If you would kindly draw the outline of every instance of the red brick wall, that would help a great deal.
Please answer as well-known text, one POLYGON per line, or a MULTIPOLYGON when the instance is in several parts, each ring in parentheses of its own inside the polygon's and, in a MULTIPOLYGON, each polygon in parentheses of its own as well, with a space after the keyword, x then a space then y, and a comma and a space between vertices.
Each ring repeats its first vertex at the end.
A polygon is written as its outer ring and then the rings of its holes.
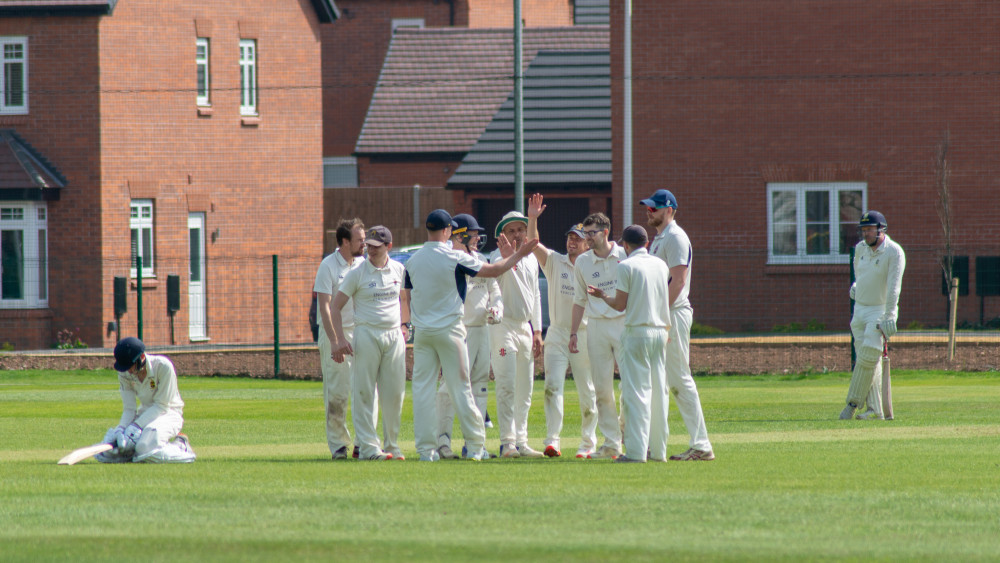
POLYGON ((9 342, 19 349, 52 347, 58 331, 65 329, 78 331, 82 340, 98 345, 102 305, 100 275, 101 216, 100 203, 94 195, 98 189, 100 176, 98 111, 97 17, 5 17, 0 19, 0 36, 28 36, 29 114, 0 117, 0 128, 14 129, 67 178, 67 184, 58 201, 48 202, 49 310, 0 310, 0 343, 9 342))
MULTIPOLYGON (((679 222, 691 236, 696 255, 692 296, 698 321, 728 329, 768 329, 773 325, 815 319, 839 330, 848 326, 848 267, 767 266, 766 182, 836 179, 868 182, 868 206, 886 213, 892 235, 909 253, 901 306, 901 324, 944 325, 947 304, 940 292, 939 259, 943 252, 942 232, 936 211, 935 150, 946 134, 950 134, 955 247, 960 256, 1000 255, 997 221, 1000 175, 994 147, 1000 126, 997 108, 1000 6, 986 0, 801 2, 675 1, 668 12, 653 4, 635 4, 633 17, 634 185, 636 200, 661 187, 672 189, 680 203, 679 222)), ((613 81, 615 136, 615 202, 622 201, 622 81, 613 81)), ((612 2, 612 76, 622 76, 623 9, 612 2)), ((960 302, 960 320, 978 322, 980 301, 973 293, 960 302)), ((985 319, 1000 316, 1000 297, 985 299, 985 319)))
MULTIPOLYGON (((206 234, 219 230, 217 241, 206 236, 208 333, 213 342, 271 342, 271 254, 279 255, 282 341, 311 341, 306 319, 315 269, 322 255, 322 123, 320 23, 307 2, 249 0, 223 5, 134 0, 119 3, 113 15, 101 21, 101 162, 103 174, 100 198, 104 264, 102 321, 112 320, 112 277, 128 273, 130 198, 154 197, 156 281, 144 291, 144 339, 155 344, 170 344, 170 320, 166 312, 166 275, 181 275, 181 310, 174 320, 175 340, 187 344, 188 212, 206 211, 206 234), (241 38, 257 39, 259 125, 243 125, 239 111, 238 43, 241 38), (211 38, 212 115, 199 117, 195 100, 195 38, 200 34, 211 38)), ((130 292, 129 312, 123 320, 123 335, 136 331, 135 292, 130 292)))

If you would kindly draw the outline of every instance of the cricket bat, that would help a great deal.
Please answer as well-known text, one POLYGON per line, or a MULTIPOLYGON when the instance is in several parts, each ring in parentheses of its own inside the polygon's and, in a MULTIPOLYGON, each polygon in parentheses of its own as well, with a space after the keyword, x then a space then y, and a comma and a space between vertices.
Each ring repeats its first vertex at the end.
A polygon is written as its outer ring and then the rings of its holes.
POLYGON ((885 420, 893 420, 894 416, 893 412, 890 369, 890 359, 888 353, 888 340, 884 340, 884 346, 882 358, 882 407, 885 420))
POLYGON ((115 446, 109 443, 102 443, 89 446, 75 450, 58 461, 58 465, 72 465, 85 459, 113 449, 115 446))

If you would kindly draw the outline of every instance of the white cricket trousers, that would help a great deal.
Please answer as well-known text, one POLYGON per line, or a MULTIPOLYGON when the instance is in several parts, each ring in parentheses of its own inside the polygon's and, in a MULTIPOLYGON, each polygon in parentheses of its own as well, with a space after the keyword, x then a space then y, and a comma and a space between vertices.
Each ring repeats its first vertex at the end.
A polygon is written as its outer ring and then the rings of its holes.
POLYGON ((623 348, 622 361, 619 366, 621 374, 621 392, 625 422, 624 445, 628 459, 645 460, 648 451, 652 460, 665 461, 668 435, 667 415, 668 403, 666 367, 668 331, 664 328, 639 326, 635 327, 626 327, 622 339, 623 348))
POLYGON ((405 342, 400 328, 382 329, 366 325, 357 325, 354 336, 354 358, 352 372, 352 419, 359 448, 359 459, 367 459, 382 452, 376 430, 377 411, 381 410, 384 450, 396 456, 401 455, 398 440, 405 389, 405 342), (379 409, 375 408, 376 395, 379 403, 379 409))
MULTIPOLYGON (((624 315, 614 318, 588 318, 588 326, 586 334, 596 398, 596 404, 599 428, 604 437, 604 446, 620 451, 622 435, 619 416, 614 394, 614 367, 616 360, 620 368, 622 351, 621 339, 624 329, 624 315)), ((581 337, 578 333, 578 344, 581 337)))
POLYGON ((420 457, 431 458, 437 446, 436 425, 436 388, 439 372, 443 373, 443 377, 448 388, 459 419, 461 429, 469 452, 476 452, 483 448, 485 441, 485 430, 483 417, 475 405, 469 378, 469 358, 465 341, 466 331, 460 321, 454 327, 438 329, 417 328, 414 341, 414 361, 412 383, 415 444, 420 457))
POLYGON ((569 331, 558 327, 550 326, 546 334, 544 345, 545 395, 544 406, 547 430, 547 434, 544 444, 560 450, 560 434, 562 429, 564 416, 564 390, 567 368, 572 368, 573 377, 578 393, 581 412, 581 436, 580 449, 594 450, 596 446, 596 435, 597 417, 596 398, 587 343, 586 330, 579 330, 578 335, 578 343, 579 353, 573 354, 568 350, 569 331))
MULTIPOLYGON (((151 421, 143 428, 132 455, 127 456, 119 454, 117 449, 97 456, 96 459, 104 463, 138 462, 157 463, 189 463, 195 461, 196 455, 186 442, 175 440, 183 426, 183 420, 182 413, 175 410, 169 410, 164 412, 151 421)), ((107 443, 112 439, 115 433, 116 427, 111 427, 101 442, 107 443)))
POLYGON ((884 313, 884 305, 866 306, 856 304, 851 323, 851 327, 854 343, 856 360, 847 398, 848 403, 852 402, 859 407, 866 406, 880 415, 884 415, 881 403, 882 383, 882 365, 880 360, 883 349, 883 336, 877 325, 884 313))
POLYGON ((506 447, 527 445, 527 430, 527 420, 530 407, 534 372, 534 363, 532 345, 532 328, 528 321, 516 321, 505 318, 502 322, 490 327, 492 364, 495 381, 497 408, 497 425, 499 430, 501 445, 506 447))
MULTIPOLYGON (((479 326, 466 326, 466 342, 470 364, 470 381, 475 403, 481 415, 485 415, 488 399, 488 387, 490 367, 490 342, 489 329, 484 325, 479 326)), ((439 383, 436 398, 438 421, 438 446, 451 446, 451 435, 453 430, 455 410, 446 384, 442 378, 439 383)))
POLYGON ((689 307, 671 308, 671 320, 672 324, 669 335, 670 339, 667 345, 667 381, 668 387, 675 400, 690 437, 689 447, 701 451, 713 451, 709 439, 698 390, 690 369, 690 334, 693 318, 693 308, 689 307))
MULTIPOLYGON (((323 386, 326 417, 326 431, 328 445, 332 455, 342 447, 348 446, 351 442, 351 436, 347 426, 347 413, 351 389, 351 367, 353 363, 353 356, 348 355, 342 363, 334 362, 331 356, 332 352, 330 340, 326 335, 324 327, 320 323, 320 334, 318 342, 323 378, 323 386)), ((344 329, 346 341, 353 343, 354 327, 344 329)))

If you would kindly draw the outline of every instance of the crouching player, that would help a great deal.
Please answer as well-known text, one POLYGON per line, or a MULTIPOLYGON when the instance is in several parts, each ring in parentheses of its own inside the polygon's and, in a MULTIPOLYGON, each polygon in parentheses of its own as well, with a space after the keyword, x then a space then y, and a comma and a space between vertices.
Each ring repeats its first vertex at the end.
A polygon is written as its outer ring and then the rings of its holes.
POLYGON ((196 457, 185 435, 180 433, 183 426, 183 402, 178 390, 176 373, 172 362, 164 356, 145 354, 145 344, 137 338, 127 337, 118 342, 114 350, 115 365, 118 375, 123 406, 123 412, 118 426, 110 429, 104 437, 104 443, 116 443, 116 448, 95 457, 99 462, 110 463, 143 462, 158 463, 192 463, 196 457))

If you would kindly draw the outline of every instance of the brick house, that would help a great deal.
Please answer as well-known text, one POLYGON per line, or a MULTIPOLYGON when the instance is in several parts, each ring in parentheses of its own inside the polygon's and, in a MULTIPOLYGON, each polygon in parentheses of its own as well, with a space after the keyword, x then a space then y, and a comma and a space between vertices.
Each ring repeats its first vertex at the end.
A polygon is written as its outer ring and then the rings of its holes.
POLYGON ((0 301, 0 340, 21 348, 50 348, 59 332, 68 329, 91 347, 110 346, 115 340, 114 278, 127 278, 127 312, 120 318, 121 335, 137 333, 137 288, 143 288, 143 338, 156 345, 210 341, 228 343, 272 341, 270 255, 279 255, 282 340, 308 341, 309 290, 322 250, 322 168, 321 28, 339 16, 333 1, 244 0, 225 4, 147 0, 13 0, 0 3, 0 39, 5 57, 0 110, 0 227, 3 231, 3 297, 0 301), (180 311, 168 314, 167 279, 175 274, 179 281, 180 311), (143 257, 143 273, 136 272, 130 251, 143 257))
MULTIPOLYGON (((325 187, 326 252, 334 248, 330 233, 339 217, 358 215, 369 221, 386 222, 405 243, 421 242, 424 236, 419 223, 414 228, 412 218, 440 205, 456 211, 478 213, 481 198, 466 199, 464 187, 447 194, 440 193, 509 95, 512 81, 498 80, 504 72, 510 74, 512 56, 511 25, 513 4, 482 0, 340 0, 343 18, 324 32, 324 141, 325 187), (388 82, 413 79, 428 81, 405 112, 385 113, 380 101, 406 97, 405 87, 393 88, 388 82), (490 88, 474 88, 471 98, 460 91, 477 80, 467 80, 464 86, 454 87, 457 74, 482 76, 484 67, 474 68, 467 65, 486 65, 490 88), (433 136, 453 138, 449 145, 434 144, 433 136), (411 129, 406 138, 393 135, 391 129, 411 129), (368 190, 351 191, 338 189, 361 186, 368 190), (419 195, 413 193, 414 184, 421 186, 419 195), (443 95, 436 103, 434 94, 443 95)), ((526 66, 540 49, 607 49, 608 0, 524 0, 522 10, 527 45, 525 51, 526 66)), ((603 191, 610 194, 610 176, 603 191)), ((510 200, 512 185, 502 197, 510 200)))
MULTIPOLYGON (((866 208, 881 210, 888 219, 890 236, 903 245, 909 257, 901 302, 901 328, 913 322, 939 327, 946 323, 947 300, 941 290, 945 241, 937 210, 940 196, 938 153, 947 142, 954 252, 967 296, 960 299, 959 321, 976 324, 1000 316, 1000 257, 1000 162, 995 155, 1000 119, 996 103, 1000 82, 1000 11, 995 3, 971 0, 786 2, 721 0, 671 2, 669 10, 656 3, 635 3, 632 17, 634 189, 636 201, 659 188, 670 188, 680 200, 678 220, 691 237, 696 255, 692 296, 697 321, 728 330, 769 330, 774 325, 815 320, 834 330, 845 330, 850 316, 848 248, 853 244, 859 212, 866 208)), ((613 80, 615 223, 622 224, 623 85, 613 80)), ((611 76, 623 76, 624 7, 616 1, 611 9, 611 76)), ((643 222, 646 214, 635 206, 634 221, 643 222)))

